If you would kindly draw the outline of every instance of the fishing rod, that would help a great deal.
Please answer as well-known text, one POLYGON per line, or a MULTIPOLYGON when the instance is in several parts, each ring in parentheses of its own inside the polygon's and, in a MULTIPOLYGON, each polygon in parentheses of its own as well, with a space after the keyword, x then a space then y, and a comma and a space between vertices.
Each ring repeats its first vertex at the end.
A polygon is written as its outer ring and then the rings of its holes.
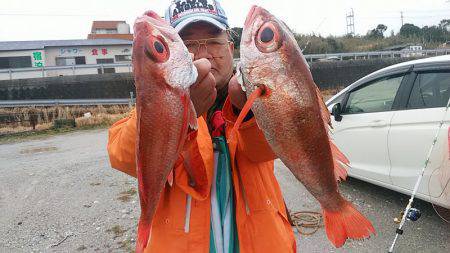
POLYGON ((403 227, 407 219, 415 221, 420 217, 420 211, 414 208, 412 208, 412 204, 417 193, 418 189, 423 177, 425 171, 428 166, 431 155, 436 143, 441 129, 444 123, 448 110, 450 106, 450 99, 449 99, 442 118, 430 148, 426 159, 423 167, 419 175, 408 203, 405 209, 399 226, 396 230, 396 234, 391 246, 389 249, 388 253, 393 253, 395 245, 399 237, 399 236, 403 234, 403 227))

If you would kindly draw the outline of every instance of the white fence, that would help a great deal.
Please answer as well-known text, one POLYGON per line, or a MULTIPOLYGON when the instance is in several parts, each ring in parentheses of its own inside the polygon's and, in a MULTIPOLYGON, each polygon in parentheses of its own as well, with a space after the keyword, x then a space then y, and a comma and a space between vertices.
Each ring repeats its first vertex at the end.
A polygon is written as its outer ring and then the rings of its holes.
POLYGON ((388 58, 398 58, 421 57, 429 57, 450 54, 450 49, 436 49, 432 50, 412 50, 390 51, 383 51, 361 52, 342 53, 320 54, 316 54, 304 55, 307 61, 311 62, 319 60, 329 61, 338 60, 348 60, 365 59, 388 58))
POLYGON ((0 108, 12 108, 19 107, 40 106, 72 106, 77 105, 77 106, 100 105, 132 105, 135 103, 135 99, 133 97, 126 99, 59 99, 37 100, 12 100, 0 101, 0 108))

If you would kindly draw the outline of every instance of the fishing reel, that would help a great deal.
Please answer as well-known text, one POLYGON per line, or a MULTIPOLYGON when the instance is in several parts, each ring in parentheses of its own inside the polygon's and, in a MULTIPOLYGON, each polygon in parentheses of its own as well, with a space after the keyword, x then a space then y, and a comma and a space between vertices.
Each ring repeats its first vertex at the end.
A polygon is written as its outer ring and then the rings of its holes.
MULTIPOLYGON (((406 219, 412 221, 417 221, 421 216, 421 211, 418 209, 414 208, 410 208, 406 216, 406 219)), ((402 211, 399 216, 399 217, 394 218, 394 222, 397 224, 399 224, 401 221, 404 214, 404 211, 402 211)))

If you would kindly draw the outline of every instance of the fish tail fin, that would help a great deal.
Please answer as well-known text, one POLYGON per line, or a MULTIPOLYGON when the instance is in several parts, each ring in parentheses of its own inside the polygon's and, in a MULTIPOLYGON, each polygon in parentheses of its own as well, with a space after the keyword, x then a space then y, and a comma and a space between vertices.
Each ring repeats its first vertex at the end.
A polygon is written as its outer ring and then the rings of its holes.
POLYGON ((337 181, 346 180, 348 174, 345 166, 349 166, 349 162, 350 163, 348 159, 339 149, 332 141, 330 141, 330 145, 332 154, 334 161, 334 171, 335 177, 337 181))
POLYGON ((151 231, 151 225, 146 222, 145 222, 142 220, 140 220, 138 226, 137 236, 136 247, 136 253, 143 253, 145 248, 146 248, 150 235, 151 231))
POLYGON ((229 142, 233 140, 234 139, 237 132, 244 119, 250 110, 255 100, 263 94, 264 87, 259 87, 253 91, 247 99, 247 101, 241 111, 235 123, 230 136, 229 141, 229 142))
POLYGON ((369 238, 371 234, 375 234, 375 230, 370 221, 359 212, 353 206, 350 202, 346 201, 341 210, 337 211, 337 212, 324 209, 323 214, 324 221, 326 232, 328 239, 332 242, 334 246, 338 248, 344 245, 347 238, 354 239, 362 239, 369 238))

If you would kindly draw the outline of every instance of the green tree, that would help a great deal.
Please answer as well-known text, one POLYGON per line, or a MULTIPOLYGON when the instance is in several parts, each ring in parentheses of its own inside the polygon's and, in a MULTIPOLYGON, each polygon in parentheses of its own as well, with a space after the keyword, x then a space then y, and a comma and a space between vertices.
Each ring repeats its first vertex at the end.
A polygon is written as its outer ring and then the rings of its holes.
POLYGON ((450 27, 450 19, 444 19, 440 21, 439 26, 440 28, 445 29, 448 31, 448 30, 450 27))
POLYGON ((400 30, 400 35, 404 37, 410 38, 411 37, 420 37, 422 34, 421 28, 418 27, 412 24, 407 23, 403 25, 400 30))
POLYGON ((387 26, 383 24, 379 24, 376 28, 369 31, 367 35, 367 37, 376 39, 380 39, 384 38, 384 33, 387 29, 387 26))
POLYGON ((327 52, 332 53, 339 53, 343 51, 343 44, 340 42, 339 42, 334 38, 330 36, 326 38, 327 48, 327 52))
POLYGON ((242 34, 243 28, 239 27, 235 27, 230 30, 230 32, 229 30, 231 39, 234 43, 234 49, 235 47, 234 56, 236 58, 240 57, 240 45, 242 34))
POLYGON ((235 46, 239 46, 239 43, 240 45, 243 29, 244 28, 238 27, 233 27, 235 28, 231 28, 231 37, 233 41, 235 44, 235 46))
POLYGON ((450 35, 448 31, 443 27, 437 26, 432 26, 430 27, 426 26, 422 28, 422 32, 423 40, 426 42, 436 42, 441 43, 445 42, 449 39, 450 35))

